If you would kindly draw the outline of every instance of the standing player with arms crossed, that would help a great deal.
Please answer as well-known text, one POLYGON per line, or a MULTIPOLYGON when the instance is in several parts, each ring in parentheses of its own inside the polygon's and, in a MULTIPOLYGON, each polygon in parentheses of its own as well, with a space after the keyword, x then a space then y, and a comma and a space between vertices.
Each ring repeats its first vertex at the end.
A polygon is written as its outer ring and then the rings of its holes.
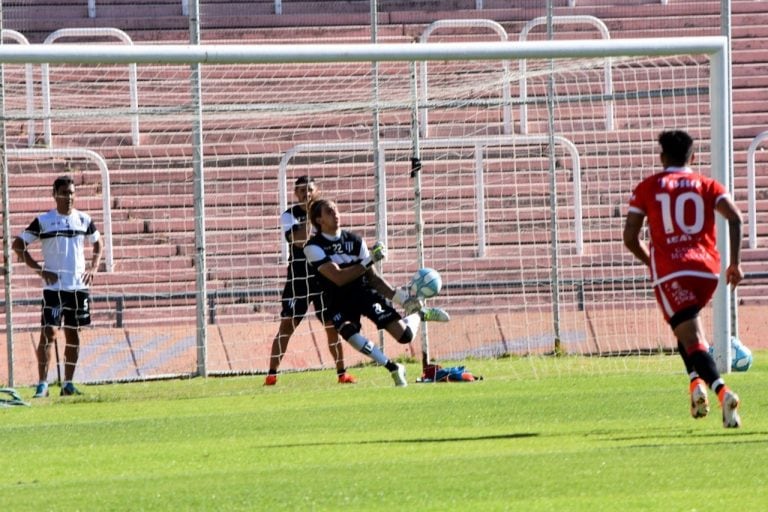
POLYGON ((449 321, 449 315, 441 308, 422 308, 420 301, 410 295, 405 287, 395 289, 372 266, 386 257, 386 249, 379 243, 369 250, 364 240, 357 234, 341 229, 337 205, 332 201, 320 199, 310 205, 310 221, 318 232, 309 239, 304 247, 306 257, 316 270, 326 306, 331 313, 331 318, 340 335, 356 349, 387 369, 398 387, 407 387, 405 367, 389 359, 380 348, 361 334, 361 315, 369 318, 380 329, 385 329, 398 343, 407 344, 414 339, 421 321, 449 321), (405 319, 391 306, 389 299, 402 306, 408 315, 405 319))
POLYGON ((715 180, 694 172, 690 167, 694 160, 693 139, 684 130, 663 131, 658 138, 661 149, 660 157, 664 170, 645 179, 638 184, 631 197, 623 235, 625 246, 641 261, 649 267, 656 299, 678 342, 678 349, 690 378, 691 413, 694 418, 705 417, 710 410, 705 383, 717 394, 722 410, 723 426, 736 429, 742 423, 738 412, 739 397, 724 383, 710 354, 699 314, 712 297, 717 286, 720 272, 720 255, 716 246, 715 211, 728 221, 729 231, 730 261, 725 273, 726 282, 735 288, 744 277, 739 260, 742 236, 741 213, 723 186, 715 180), (645 216, 648 220, 650 245, 639 239, 645 216))
POLYGON ((316 317, 323 323, 330 352, 336 364, 338 382, 344 384, 356 384, 356 378, 346 372, 342 346, 335 328, 326 313, 316 278, 304 255, 303 247, 310 233, 310 225, 307 221, 307 209, 312 200, 320 194, 314 179, 308 176, 300 176, 294 183, 294 193, 298 202, 281 214, 280 221, 284 237, 290 248, 287 278, 282 294, 282 305, 280 326, 272 344, 269 369, 264 385, 271 386, 277 383, 278 369, 290 339, 296 328, 305 316, 311 301, 314 305, 316 317))

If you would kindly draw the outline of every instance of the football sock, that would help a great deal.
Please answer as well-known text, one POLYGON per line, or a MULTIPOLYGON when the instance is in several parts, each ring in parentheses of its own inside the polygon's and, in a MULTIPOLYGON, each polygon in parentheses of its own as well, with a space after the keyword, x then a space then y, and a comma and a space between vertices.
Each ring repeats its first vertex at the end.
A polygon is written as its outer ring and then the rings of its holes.
POLYGON ((687 354, 695 369, 696 373, 715 391, 717 391, 713 387, 720 378, 720 375, 718 371, 714 360, 708 352, 704 344, 699 344, 692 348, 687 354))
POLYGON ((721 378, 716 380, 716 381, 712 383, 711 388, 718 396, 720 399, 721 402, 722 400, 721 392, 723 393, 728 389, 723 380, 721 378))
POLYGON ((368 340, 360 333, 355 333, 347 340, 353 347, 362 353, 370 357, 379 364, 385 365, 389 360, 379 347, 368 340))
POLYGON ((411 330, 415 337, 421 322, 421 318, 418 311, 404 318, 403 320, 406 325, 411 328, 411 330))
POLYGON ((678 352, 684 363, 686 370, 688 374, 695 373, 695 370, 685 347, 681 341, 677 341, 678 352))
POLYGON ((689 392, 693 393, 693 391, 703 380, 697 377, 697 378, 690 381, 689 386, 689 392))
POLYGON ((389 372, 397 370, 398 366, 396 363, 390 360, 388 360, 384 365, 389 372))

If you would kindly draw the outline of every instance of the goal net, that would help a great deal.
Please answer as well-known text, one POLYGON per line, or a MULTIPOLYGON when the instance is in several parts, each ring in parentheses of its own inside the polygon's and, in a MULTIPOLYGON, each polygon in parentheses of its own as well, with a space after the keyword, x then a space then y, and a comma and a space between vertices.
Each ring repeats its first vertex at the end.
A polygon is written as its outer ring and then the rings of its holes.
MULTIPOLYGON (((111 45, 99 45, 104 63, 75 64, 75 57, 30 57, 34 77, 42 76, 40 62, 47 62, 49 113, 28 109, 27 66, 19 57, 5 63, 5 125, 10 236, 16 236, 39 213, 54 207, 50 186, 56 176, 69 172, 76 178, 76 207, 92 214, 111 251, 92 288, 93 326, 85 330, 76 379, 85 383, 200 374, 265 373, 280 318, 280 293, 286 280, 287 253, 278 218, 294 202, 293 183, 298 176, 312 175, 324 195, 338 202, 343 227, 361 233, 370 245, 379 238, 390 248, 382 273, 395 285, 406 284, 421 262, 441 272, 444 291, 429 302, 451 312, 451 323, 429 325, 425 332, 430 358, 448 367, 473 358, 527 357, 542 371, 550 367, 554 353, 583 358, 578 367, 588 369, 595 357, 612 356, 616 372, 644 367, 647 355, 673 351, 675 343, 655 304, 645 270, 622 246, 622 230, 629 194, 638 180, 660 169, 656 136, 662 129, 685 128, 696 138, 697 170, 724 172, 724 107, 715 96, 722 72, 721 38, 707 38, 698 51, 694 40, 675 52, 672 38, 639 50, 618 50, 609 42, 581 42, 581 56, 564 45, 522 44, 518 48, 538 50, 535 55, 515 56, 503 43, 468 45, 491 56, 473 56, 453 45, 393 45, 375 59, 353 56, 344 62, 343 51, 370 46, 331 47, 337 58, 287 55, 265 62, 256 48, 249 57, 209 58, 200 69, 200 119, 189 64, 198 57, 178 58, 180 48, 132 48, 154 57, 137 57, 135 70, 109 56, 111 45), (202 161, 195 164, 195 126, 202 126, 202 161), (429 59, 427 95, 419 68, 429 59), (414 158, 420 163, 418 210, 414 158), (203 194, 196 194, 195 181, 203 176, 203 194), (409 52, 437 52, 407 57, 409 52)), ((14 263, 12 280, 14 377, 20 383, 35 382, 34 348, 39 333, 40 279, 20 263, 14 263)), ((289 342, 280 371, 335 368, 322 327, 311 309, 289 342)), ((420 344, 399 345, 364 321, 363 332, 382 343, 389 356, 421 359, 420 344)), ((719 299, 705 314, 716 337, 727 328, 727 303, 719 299)), ((345 344, 346 366, 368 361, 345 344)), ((7 361, 1 361, 0 381, 7 377, 7 361)))

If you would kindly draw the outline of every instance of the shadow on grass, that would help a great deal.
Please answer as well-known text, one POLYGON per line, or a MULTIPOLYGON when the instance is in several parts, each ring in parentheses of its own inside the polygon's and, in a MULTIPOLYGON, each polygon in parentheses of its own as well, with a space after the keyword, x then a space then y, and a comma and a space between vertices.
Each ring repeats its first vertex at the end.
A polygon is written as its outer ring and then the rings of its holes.
POLYGON ((330 446, 355 444, 362 445, 385 444, 402 444, 435 443, 467 442, 476 441, 501 440, 521 439, 534 437, 538 437, 539 433, 514 433, 510 434, 489 435, 477 436, 447 437, 423 438, 395 439, 362 440, 358 441, 332 441, 318 442, 296 443, 264 446, 264 448, 287 448, 317 446, 330 446))
POLYGON ((603 441, 622 443, 629 442, 625 447, 630 448, 648 448, 678 446, 696 446, 729 444, 727 445, 742 444, 758 444, 763 445, 768 437, 768 432, 762 431, 750 431, 738 429, 724 429, 719 432, 698 432, 687 430, 671 433, 661 434, 657 432, 650 432, 646 435, 621 436, 601 435, 603 441), (641 442, 653 440, 657 442, 641 442))

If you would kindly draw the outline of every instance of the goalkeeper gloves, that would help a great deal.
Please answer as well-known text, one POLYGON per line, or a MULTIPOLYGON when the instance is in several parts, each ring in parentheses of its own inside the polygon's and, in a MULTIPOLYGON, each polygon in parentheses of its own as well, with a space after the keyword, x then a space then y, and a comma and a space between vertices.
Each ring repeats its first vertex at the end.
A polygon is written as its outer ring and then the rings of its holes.
POLYGON ((379 261, 384 260, 387 256, 387 250, 384 244, 380 242, 376 242, 370 250, 370 255, 360 262, 366 267, 370 267, 375 263, 379 261))
POLYGON ((404 286, 396 289, 392 301, 397 304, 403 307, 407 315, 420 311, 425 306, 419 297, 411 296, 406 286, 404 286))

